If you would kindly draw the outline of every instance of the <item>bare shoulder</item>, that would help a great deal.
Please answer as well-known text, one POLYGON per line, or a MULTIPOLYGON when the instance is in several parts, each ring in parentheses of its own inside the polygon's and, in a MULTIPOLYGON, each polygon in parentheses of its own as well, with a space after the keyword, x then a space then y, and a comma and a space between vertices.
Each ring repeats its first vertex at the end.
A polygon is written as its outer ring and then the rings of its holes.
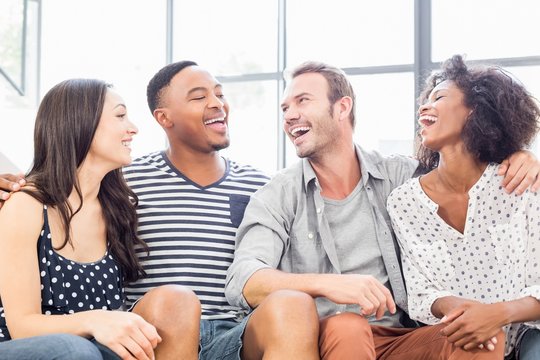
POLYGON ((12 193, 9 199, 5 203, 0 212, 0 216, 5 213, 17 212, 32 211, 32 210, 36 211, 41 212, 44 206, 36 199, 27 193, 21 191, 17 191, 19 192, 12 193))
POLYGON ((26 236, 33 237, 38 235, 41 230, 43 222, 43 205, 36 199, 27 193, 21 192, 11 194, 10 199, 6 201, 0 212, 0 237, 6 239, 15 236, 19 238, 26 236))

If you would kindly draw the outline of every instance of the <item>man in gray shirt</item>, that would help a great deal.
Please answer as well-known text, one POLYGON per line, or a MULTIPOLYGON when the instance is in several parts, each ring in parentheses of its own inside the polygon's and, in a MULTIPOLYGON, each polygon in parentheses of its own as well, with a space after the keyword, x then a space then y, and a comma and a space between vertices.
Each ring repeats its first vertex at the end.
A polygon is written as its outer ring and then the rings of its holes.
POLYGON ((399 254, 385 206, 389 193, 412 176, 418 166, 415 160, 401 156, 387 157, 365 151, 353 143, 354 115, 354 92, 344 73, 339 69, 320 63, 305 63, 294 70, 282 104, 285 131, 295 147, 301 161, 279 173, 264 187, 252 196, 238 231, 235 258, 227 277, 226 296, 231 304, 249 309, 256 308, 268 295, 277 290, 290 289, 304 292, 315 298, 320 319, 320 350, 322 359, 388 358, 397 359, 431 358, 430 354, 443 354, 443 358, 462 359, 490 359, 489 351, 480 349, 470 352, 457 348, 440 334, 441 326, 414 328, 406 316, 407 302, 405 287, 400 268, 399 254))

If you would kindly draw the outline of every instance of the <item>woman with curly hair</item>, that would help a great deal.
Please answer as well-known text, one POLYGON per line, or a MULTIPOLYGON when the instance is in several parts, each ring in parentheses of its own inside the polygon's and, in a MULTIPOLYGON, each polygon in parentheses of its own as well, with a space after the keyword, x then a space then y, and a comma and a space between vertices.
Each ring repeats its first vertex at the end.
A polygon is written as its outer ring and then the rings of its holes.
POLYGON ((492 351, 492 359, 511 359, 519 356, 521 342, 524 356, 537 359, 536 355, 525 355, 524 351, 538 350, 540 320, 540 195, 528 190, 519 195, 507 193, 501 185, 501 177, 497 172, 497 165, 512 153, 529 145, 537 132, 540 111, 535 100, 515 78, 500 67, 468 67, 460 56, 455 56, 444 63, 441 70, 430 77, 421 97, 418 122, 420 126, 418 157, 428 174, 407 182, 393 191, 388 200, 388 209, 402 252, 403 269, 408 291, 410 317, 427 324, 443 324, 442 333, 456 346, 472 352, 492 351))

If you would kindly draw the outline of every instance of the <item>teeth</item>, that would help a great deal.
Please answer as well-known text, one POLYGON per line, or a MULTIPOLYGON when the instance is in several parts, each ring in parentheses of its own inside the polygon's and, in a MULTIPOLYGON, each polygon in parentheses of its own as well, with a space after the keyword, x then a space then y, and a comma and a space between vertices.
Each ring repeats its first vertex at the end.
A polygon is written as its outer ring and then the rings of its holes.
POLYGON ((437 121, 437 118, 435 116, 427 115, 422 115, 419 119, 419 121, 426 120, 426 121, 435 122, 437 121))
POLYGON ((208 120, 203 123, 206 125, 207 125, 217 122, 224 122, 225 120, 225 118, 223 117, 219 118, 217 118, 208 120))
POLYGON ((310 127, 297 127, 295 128, 291 130, 290 129, 290 134, 294 136, 295 136, 295 134, 299 131, 308 131, 312 128, 310 127))

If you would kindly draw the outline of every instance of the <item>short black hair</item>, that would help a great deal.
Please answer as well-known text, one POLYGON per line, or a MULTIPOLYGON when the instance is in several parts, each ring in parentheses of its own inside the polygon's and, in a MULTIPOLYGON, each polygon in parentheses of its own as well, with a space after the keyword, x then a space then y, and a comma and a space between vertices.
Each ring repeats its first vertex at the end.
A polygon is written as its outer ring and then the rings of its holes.
POLYGON ((152 78, 149 82, 147 88, 147 99, 148 105, 152 114, 153 114, 154 110, 160 106, 161 98, 163 89, 169 86, 171 80, 174 76, 185 68, 191 66, 195 66, 199 65, 194 61, 184 60, 167 65, 158 71, 152 78))
MULTIPOLYGON (((424 103, 435 86, 446 80, 452 81, 464 94, 464 105, 472 110, 463 128, 461 136, 468 150, 478 161, 499 163, 515 152, 528 146, 538 131, 538 121, 540 117, 540 110, 536 100, 515 77, 501 67, 480 65, 468 67, 460 55, 455 55, 443 63, 441 70, 433 74, 427 79, 425 87, 419 99, 420 104, 424 103)), ((428 171, 438 166, 439 154, 421 145, 421 139, 417 138, 418 144, 417 156, 424 170, 428 171)))

